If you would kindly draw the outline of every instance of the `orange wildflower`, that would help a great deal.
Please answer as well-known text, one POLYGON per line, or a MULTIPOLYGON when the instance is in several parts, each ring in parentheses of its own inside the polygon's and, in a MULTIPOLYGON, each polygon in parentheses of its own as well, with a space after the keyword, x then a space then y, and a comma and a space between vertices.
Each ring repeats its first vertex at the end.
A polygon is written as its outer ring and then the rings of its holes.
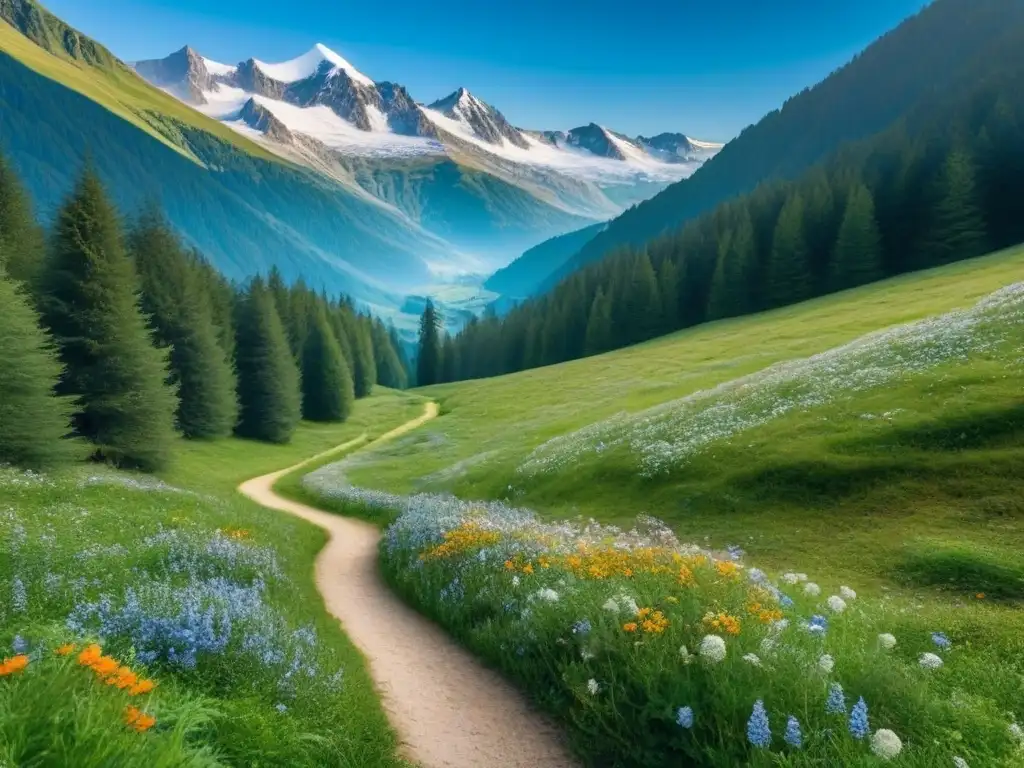
POLYGON ((703 621, 704 625, 707 629, 714 630, 723 631, 731 635, 739 635, 741 626, 739 619, 728 614, 724 613, 715 614, 710 612, 704 616, 703 621))
POLYGON ((532 563, 527 563, 522 569, 524 574, 534 574, 534 569, 532 563))
POLYGON ((631 633, 636 632, 638 628, 637 622, 629 622, 623 625, 623 630, 631 633))
POLYGON ((143 732, 155 725, 156 719, 133 706, 127 706, 123 715, 124 723, 138 732, 143 732))
POLYGON ((78 656, 78 663, 83 666, 92 666, 98 659, 102 657, 102 650, 98 644, 91 644, 81 651, 78 656))
POLYGON ((76 646, 72 643, 68 643, 59 647, 55 649, 55 653, 62 656, 66 656, 71 654, 76 650, 76 646))
POLYGON ((135 685, 139 681, 137 676, 129 667, 120 667, 115 674, 111 675, 107 680, 107 684, 115 686, 119 689, 124 689, 135 685))
POLYGON ((506 569, 511 571, 515 570, 515 565, 513 561, 511 560, 506 560, 504 564, 504 565, 506 569))
POLYGON ((27 666, 29 662, 29 656, 22 654, 7 658, 0 665, 0 677, 6 676, 24 670, 27 666))
POLYGON ((738 578, 739 574, 739 567, 736 563, 729 561, 717 561, 715 567, 718 574, 724 577, 731 578, 738 578))
POLYGON ((132 685, 128 693, 133 696, 142 695, 148 693, 154 689, 156 684, 151 680, 147 679, 143 679, 132 685))
POLYGON ((985 593, 981 592, 980 592, 976 594, 976 599, 980 600, 985 598, 985 593))
POLYGON ((92 663, 91 667, 98 676, 102 678, 115 674, 119 668, 119 663, 113 658, 106 656, 102 656, 92 663))

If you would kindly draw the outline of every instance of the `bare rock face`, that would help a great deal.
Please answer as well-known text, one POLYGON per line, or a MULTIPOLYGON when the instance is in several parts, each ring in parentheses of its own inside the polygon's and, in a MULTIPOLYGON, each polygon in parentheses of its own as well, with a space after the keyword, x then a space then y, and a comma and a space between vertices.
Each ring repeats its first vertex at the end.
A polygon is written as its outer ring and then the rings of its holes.
POLYGON ((566 143, 571 146, 585 150, 595 155, 620 160, 626 160, 625 156, 611 140, 606 130, 594 122, 589 125, 572 129, 566 134, 566 143))
POLYGON ((283 144, 294 144, 295 137, 290 130, 267 109, 251 98, 243 106, 239 116, 248 126, 263 133, 268 137, 283 144))
POLYGON ((501 144, 503 139, 520 148, 528 149, 529 145, 520 131, 512 126, 499 111, 474 96, 464 88, 460 88, 447 97, 431 104, 429 108, 439 112, 470 127, 479 138, 491 144, 501 144))
POLYGON ((186 46, 164 58, 136 62, 132 65, 138 74, 156 86, 170 90, 181 99, 193 104, 203 104, 207 102, 204 92, 217 89, 217 81, 209 72, 202 57, 190 47, 186 46))
POLYGON ((641 136, 636 139, 637 143, 656 153, 664 153, 666 162, 682 162, 692 158, 699 154, 697 149, 686 135, 679 133, 663 133, 649 138, 641 136))
POLYGON ((248 92, 279 100, 284 96, 287 86, 267 76, 256 64, 252 58, 239 64, 234 73, 226 78, 226 82, 231 85, 242 89, 248 92))

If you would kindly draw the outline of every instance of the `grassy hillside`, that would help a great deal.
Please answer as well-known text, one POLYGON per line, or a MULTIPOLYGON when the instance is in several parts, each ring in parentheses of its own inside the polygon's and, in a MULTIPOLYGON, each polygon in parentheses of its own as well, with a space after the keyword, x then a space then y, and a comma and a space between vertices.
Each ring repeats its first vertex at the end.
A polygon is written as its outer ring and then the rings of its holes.
MULTIPOLYGON (((962 620, 978 636, 995 621, 1020 621, 1020 614, 986 606, 1001 600, 1024 600, 1024 575, 1014 555, 1024 546, 1024 464, 1019 331, 998 345, 918 371, 902 348, 893 345, 895 360, 850 357, 852 367, 870 371, 895 366, 873 386, 847 393, 801 392, 799 378, 782 378, 775 399, 805 397, 806 403, 771 418, 755 414, 732 439, 715 424, 740 419, 726 393, 696 401, 673 435, 652 419, 627 416, 758 373, 784 361, 803 359, 848 343, 874 331, 967 307, 1024 275, 1024 249, 1019 248, 975 261, 916 274, 760 315, 719 322, 603 356, 493 379, 429 388, 423 393, 440 401, 443 415, 418 433, 383 449, 374 460, 364 455, 344 473, 355 485, 397 491, 451 491, 469 499, 509 499, 555 517, 582 515, 626 525, 642 512, 664 519, 682 538, 718 547, 741 545, 761 567, 815 569, 833 581, 927 595, 940 612, 950 605, 940 590, 952 589, 955 599, 977 604, 962 620), (701 450, 646 477, 644 444, 662 440, 701 443, 701 450)), ((826 357, 827 367, 807 369, 811 380, 838 381, 851 372, 826 357)), ((735 390, 754 407, 777 408, 776 400, 759 401, 756 378, 750 388, 735 390)))
POLYGON ((947 764, 1017 767, 1024 741, 1017 723, 1024 719, 1024 573, 1019 554, 1024 546, 1024 357, 1024 248, 885 282, 769 313, 714 324, 600 357, 509 376, 424 390, 442 404, 442 416, 405 440, 326 465, 305 477, 303 495, 339 511, 392 523, 380 551, 386 578, 405 598, 498 667, 565 723, 585 764, 594 766, 875 765, 903 750, 895 764, 918 768, 947 764), (393 492, 453 490, 467 502, 427 493, 404 499, 393 492), (722 641, 720 657, 708 642, 709 632, 722 641))
POLYGON ((256 473, 274 470, 365 433, 371 436, 402 423, 423 408, 417 397, 385 391, 358 402, 353 418, 344 425, 302 425, 290 446, 276 447, 237 440, 183 444, 181 461, 163 480, 90 466, 51 477, 0 469, 0 491, 5 509, 0 518, 0 583, 13 600, 5 603, 0 655, 28 654, 25 671, 0 678, 0 762, 105 768, 109 766, 328 765, 375 768, 400 768, 396 742, 360 655, 326 611, 313 583, 311 563, 324 542, 322 531, 287 515, 261 508, 234 493, 235 483, 256 473), (91 671, 75 663, 86 639, 105 635, 103 651, 155 685, 151 693, 96 684, 91 671), (145 734, 136 733, 122 721, 124 707, 133 705, 156 719, 145 734), (53 651, 66 642, 76 643, 74 655, 63 657, 53 651), (77 714, 67 718, 69 699, 77 714))
POLYGON ((247 153, 263 159, 284 163, 280 158, 219 122, 192 109, 173 97, 150 85, 100 45, 81 35, 31 0, 4 0, 0 5, 0 50, 41 75, 62 84, 99 104, 142 130, 195 159, 177 123, 204 131, 247 153), (65 40, 74 40, 71 53, 65 49, 65 40))

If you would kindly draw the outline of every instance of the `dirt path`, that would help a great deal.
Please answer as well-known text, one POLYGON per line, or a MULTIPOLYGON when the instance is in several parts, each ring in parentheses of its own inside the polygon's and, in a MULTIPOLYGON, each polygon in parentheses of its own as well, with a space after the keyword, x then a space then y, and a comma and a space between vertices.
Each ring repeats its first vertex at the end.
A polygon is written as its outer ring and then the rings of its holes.
MULTIPOLYGON (((568 768, 574 765, 557 731, 538 714, 530 710, 516 690, 451 640, 442 630, 401 603, 380 578, 376 564, 379 530, 370 524, 328 513, 282 498, 272 491, 277 479, 312 460, 240 484, 238 491, 264 506, 294 514, 327 530, 331 537, 316 560, 316 582, 329 611, 340 620, 347 634, 366 656, 389 718, 403 742, 405 757, 428 768, 568 768)), ((437 416, 437 403, 428 403, 422 415, 373 441, 368 448, 398 437, 437 416)), ((364 436, 333 449, 339 451, 359 444, 364 436)))

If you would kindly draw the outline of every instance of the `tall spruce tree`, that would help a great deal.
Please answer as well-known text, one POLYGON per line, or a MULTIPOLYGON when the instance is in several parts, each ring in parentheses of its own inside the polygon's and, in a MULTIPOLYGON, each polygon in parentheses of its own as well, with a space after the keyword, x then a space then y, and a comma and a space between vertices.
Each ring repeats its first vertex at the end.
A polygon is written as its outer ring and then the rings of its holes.
POLYGON ((171 458, 174 438, 174 415, 177 405, 174 390, 167 385, 167 353, 155 347, 138 299, 138 278, 132 261, 125 251, 120 223, 96 173, 88 166, 58 214, 54 227, 52 250, 42 282, 43 321, 51 331, 65 370, 57 392, 79 398, 73 421, 75 432, 93 443, 95 456, 119 465, 153 471, 165 467, 171 458))
POLYGON ((375 319, 372 326, 373 344, 377 374, 377 383, 383 386, 396 389, 403 389, 408 385, 406 371, 398 352, 393 345, 391 337, 387 328, 380 319, 375 319))
POLYGON ((310 316, 306 326, 304 350, 302 361, 302 414, 309 421, 328 422, 345 421, 351 413, 355 397, 351 372, 328 320, 325 304, 318 301, 307 310, 310 316))
POLYGON ((33 291, 38 287, 34 284, 44 266, 45 258, 44 234, 33 216, 28 197, 16 175, 0 153, 0 268, 5 268, 9 278, 28 284, 33 291))
POLYGON ((417 386, 427 386, 438 383, 441 377, 442 351, 440 334, 441 322, 432 301, 428 298, 420 321, 417 366, 417 386))
POLYGON ((800 193, 793 193, 783 207, 776 224, 768 270, 768 283, 766 287, 767 306, 774 307, 799 302, 811 296, 813 287, 808 248, 804 234, 804 202, 800 193))
POLYGON ((55 397, 55 391, 62 369, 55 352, 24 292, 0 267, 0 464, 7 463, 35 469, 45 469, 73 460, 81 454, 78 444, 64 438, 71 430, 70 422, 73 404, 70 400, 55 397))
POLYGON ((272 296, 261 279, 254 278, 239 301, 236 322, 236 353, 240 415, 236 435, 276 443, 289 442, 301 415, 300 376, 272 296))
POLYGON ((210 309, 218 342, 227 361, 233 366, 235 349, 235 337, 234 324, 235 304, 238 292, 235 286, 209 263, 198 250, 192 249, 190 258, 199 288, 203 291, 210 309))
POLYGON ((224 437, 231 433, 238 416, 235 375, 217 338, 217 331, 207 293, 199 283, 199 273, 178 239, 158 212, 151 208, 141 216, 129 235, 129 245, 141 279, 143 311, 150 317, 157 343, 170 349, 171 384, 177 389, 179 400, 176 416, 178 427, 185 437, 198 439, 224 437))
POLYGON ((956 148, 948 154, 939 179, 937 199, 930 216, 918 259, 920 266, 942 265, 984 254, 987 242, 985 221, 979 203, 973 160, 967 152, 956 148))
POLYGON ((373 345, 370 319, 366 316, 360 314, 355 316, 353 321, 354 335, 354 352, 356 363, 354 374, 356 398, 361 398, 369 396, 376 381, 377 375, 373 345))
POLYGON ((611 348, 612 338, 611 300, 604 293, 603 288, 599 286, 590 310, 588 321, 585 344, 585 354, 590 355, 599 354, 611 348))
POLYGON ((883 277, 882 262, 881 237, 875 215, 875 207, 871 193, 865 185, 859 183, 850 191, 845 212, 836 243, 830 271, 829 290, 837 291, 871 282, 883 277))

